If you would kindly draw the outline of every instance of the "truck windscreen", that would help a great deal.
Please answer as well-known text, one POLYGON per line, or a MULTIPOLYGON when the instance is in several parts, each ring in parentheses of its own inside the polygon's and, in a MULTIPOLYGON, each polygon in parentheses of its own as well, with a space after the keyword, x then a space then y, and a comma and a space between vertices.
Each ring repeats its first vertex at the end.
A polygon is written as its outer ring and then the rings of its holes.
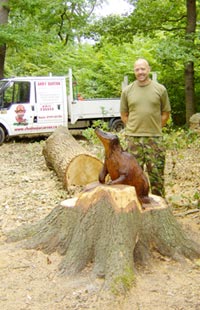
POLYGON ((9 81, 5 81, 1 80, 0 83, 0 93, 1 93, 5 90, 6 86, 6 85, 8 82, 9 81))

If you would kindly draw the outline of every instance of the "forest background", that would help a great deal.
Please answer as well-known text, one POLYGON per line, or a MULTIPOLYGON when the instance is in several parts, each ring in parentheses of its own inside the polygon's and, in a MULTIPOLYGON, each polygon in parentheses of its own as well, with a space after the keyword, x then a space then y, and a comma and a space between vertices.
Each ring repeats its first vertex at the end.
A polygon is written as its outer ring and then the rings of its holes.
POLYGON ((199 47, 200 41, 200 27, 199 18, 200 0, 126 0, 130 5, 130 10, 122 15, 95 16, 96 8, 100 8, 106 0, 70 0, 66 1, 60 0, 0 0, 0 77, 50 75, 67 75, 68 69, 72 69, 78 83, 78 92, 85 98, 100 98, 119 97, 121 92, 121 83, 126 75, 130 83, 134 79, 133 70, 133 62, 140 57, 146 58, 149 62, 153 72, 156 72, 158 81, 167 87, 172 107, 172 123, 179 126, 188 125, 191 115, 200 111, 200 74, 199 70, 200 64, 200 51, 199 47))

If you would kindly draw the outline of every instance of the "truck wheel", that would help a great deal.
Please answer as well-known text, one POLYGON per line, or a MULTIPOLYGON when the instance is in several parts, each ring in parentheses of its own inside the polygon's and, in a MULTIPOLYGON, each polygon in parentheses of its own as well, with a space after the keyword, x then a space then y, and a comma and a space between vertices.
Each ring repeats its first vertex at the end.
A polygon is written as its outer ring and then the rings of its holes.
POLYGON ((110 127, 111 131, 115 131, 118 132, 122 130, 123 128, 124 130, 124 124, 121 119, 116 119, 111 123, 110 127))
POLYGON ((4 129, 0 126, 0 145, 2 145, 5 139, 5 133, 4 129))

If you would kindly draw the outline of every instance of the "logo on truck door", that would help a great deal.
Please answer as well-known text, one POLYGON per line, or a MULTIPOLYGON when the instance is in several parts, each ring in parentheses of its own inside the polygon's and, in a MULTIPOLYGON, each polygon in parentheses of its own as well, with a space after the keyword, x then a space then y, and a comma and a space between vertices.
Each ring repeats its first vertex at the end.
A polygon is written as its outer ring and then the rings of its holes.
POLYGON ((25 117, 26 110, 24 106, 25 105, 20 104, 18 105, 17 106, 15 110, 16 115, 15 118, 17 122, 18 123, 14 123, 14 125, 27 125, 28 123, 26 118, 25 117))

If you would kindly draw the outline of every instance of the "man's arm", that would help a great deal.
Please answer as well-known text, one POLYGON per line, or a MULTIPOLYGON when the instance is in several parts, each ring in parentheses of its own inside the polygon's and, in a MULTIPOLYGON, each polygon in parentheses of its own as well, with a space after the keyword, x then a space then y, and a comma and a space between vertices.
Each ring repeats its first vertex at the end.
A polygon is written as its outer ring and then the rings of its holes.
POLYGON ((126 125, 126 124, 128 120, 128 112, 121 112, 121 118, 122 122, 126 125))
POLYGON ((170 112, 162 112, 161 117, 162 126, 163 128, 166 124, 170 116, 170 112))

